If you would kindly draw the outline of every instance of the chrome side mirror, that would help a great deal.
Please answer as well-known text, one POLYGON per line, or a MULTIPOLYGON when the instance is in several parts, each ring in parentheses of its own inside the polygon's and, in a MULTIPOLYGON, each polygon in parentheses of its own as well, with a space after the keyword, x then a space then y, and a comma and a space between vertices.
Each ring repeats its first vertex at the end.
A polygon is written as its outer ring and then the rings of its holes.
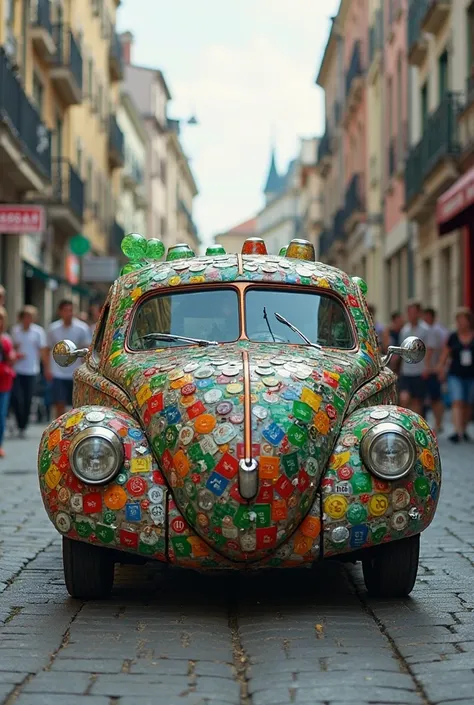
POLYGON ((384 366, 388 364, 393 355, 399 355, 407 364, 415 364, 420 362, 424 359, 426 352, 426 347, 423 341, 419 338, 415 336, 410 336, 404 340, 400 346, 389 346, 388 349, 387 354, 382 361, 384 366))
POLYGON ((54 346, 52 354, 55 362, 61 367, 67 367, 74 363, 77 359, 85 357, 88 352, 88 348, 78 349, 72 341, 68 340, 64 340, 59 342, 54 346))

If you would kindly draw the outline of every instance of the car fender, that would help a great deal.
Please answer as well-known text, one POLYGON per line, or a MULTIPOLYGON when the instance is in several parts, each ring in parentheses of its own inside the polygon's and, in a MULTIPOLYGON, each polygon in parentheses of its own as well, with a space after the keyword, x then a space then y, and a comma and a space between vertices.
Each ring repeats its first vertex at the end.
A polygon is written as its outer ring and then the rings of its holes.
POLYGON ((65 536, 122 551, 128 551, 160 560, 166 560, 166 537, 168 494, 165 482, 157 464, 145 435, 137 422, 127 414, 111 408, 90 405, 74 409, 66 413, 51 423, 44 431, 40 442, 38 460, 39 481, 42 499, 48 516, 58 531, 65 536), (89 485, 80 481, 72 470, 69 454, 70 445, 76 434, 92 427, 103 427, 113 431, 122 441, 124 449, 124 463, 112 481, 104 485, 89 485))
POLYGON ((393 405, 380 405, 357 410, 346 418, 321 481, 323 556, 330 556, 359 550, 417 534, 426 529, 433 519, 439 496, 441 481, 441 463, 436 437, 424 419, 412 411, 393 405), (383 481, 372 474, 363 464, 360 453, 360 444, 367 431, 379 423, 392 421, 402 427, 412 436, 416 449, 416 459, 412 468, 404 478, 396 481, 383 481))

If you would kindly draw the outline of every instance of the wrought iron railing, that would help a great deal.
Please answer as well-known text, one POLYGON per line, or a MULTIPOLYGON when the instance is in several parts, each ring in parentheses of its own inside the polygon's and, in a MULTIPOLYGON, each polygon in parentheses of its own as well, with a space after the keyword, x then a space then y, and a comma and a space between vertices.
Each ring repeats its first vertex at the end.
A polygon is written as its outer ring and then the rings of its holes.
POLYGON ((53 159, 52 177, 53 191, 53 201, 69 207, 81 221, 83 220, 84 208, 84 183, 81 178, 68 159, 62 158, 53 159))
POLYGON ((78 44, 69 26, 62 24, 55 24, 53 27, 53 37, 57 47, 55 56, 53 58, 53 65, 60 67, 65 67, 69 69, 81 91, 83 88, 83 61, 81 52, 78 44))
POLYGON ((35 165, 46 177, 51 178, 51 134, 42 121, 38 111, 29 100, 3 49, 0 46, 0 120, 8 123, 10 129, 21 144, 26 154, 35 165))

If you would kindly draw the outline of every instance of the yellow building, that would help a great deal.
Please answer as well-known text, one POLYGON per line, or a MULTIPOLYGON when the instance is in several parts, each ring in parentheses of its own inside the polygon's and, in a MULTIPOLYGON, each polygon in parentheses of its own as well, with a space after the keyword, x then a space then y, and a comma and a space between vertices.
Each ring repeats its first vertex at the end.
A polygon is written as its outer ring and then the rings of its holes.
POLYGON ((78 284, 78 260, 71 256, 70 240, 81 233, 89 243, 89 256, 107 254, 124 156, 123 136, 116 119, 120 83, 123 73, 121 45, 115 33, 115 17, 119 0, 33 0, 0 0, 0 38, 1 52, 0 111, 9 118, 1 122, 0 165, 8 159, 8 169, 0 169, 0 198, 3 202, 44 204, 47 215, 47 226, 40 235, 21 234, 15 237, 8 235, 2 265, 2 283, 6 286, 9 311, 13 313, 24 303, 33 303, 39 307, 44 321, 48 321, 54 313, 59 299, 66 295, 86 293, 78 284), (19 99, 21 115, 14 113, 19 99), (31 172, 25 176, 25 158, 31 172), (15 102, 12 97, 15 91, 21 97, 15 102), (16 153, 5 143, 15 145, 16 153))

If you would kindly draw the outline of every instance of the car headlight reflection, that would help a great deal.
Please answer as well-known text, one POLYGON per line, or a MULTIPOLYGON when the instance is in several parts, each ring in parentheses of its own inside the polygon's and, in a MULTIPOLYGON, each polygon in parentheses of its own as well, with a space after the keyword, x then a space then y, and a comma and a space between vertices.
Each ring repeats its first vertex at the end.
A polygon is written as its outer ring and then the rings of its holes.
POLYGON ((110 481, 119 471, 123 463, 124 456, 122 443, 118 436, 110 429, 99 427, 90 427, 77 435, 72 442, 69 451, 69 456, 72 472, 83 482, 87 484, 104 484, 110 481))
POLYGON ((416 458, 416 447, 412 436, 402 427, 394 423, 387 422, 378 424, 370 429, 363 438, 361 445, 361 453, 362 459, 367 468, 375 475, 385 480, 396 480, 405 476, 412 468, 416 458))

